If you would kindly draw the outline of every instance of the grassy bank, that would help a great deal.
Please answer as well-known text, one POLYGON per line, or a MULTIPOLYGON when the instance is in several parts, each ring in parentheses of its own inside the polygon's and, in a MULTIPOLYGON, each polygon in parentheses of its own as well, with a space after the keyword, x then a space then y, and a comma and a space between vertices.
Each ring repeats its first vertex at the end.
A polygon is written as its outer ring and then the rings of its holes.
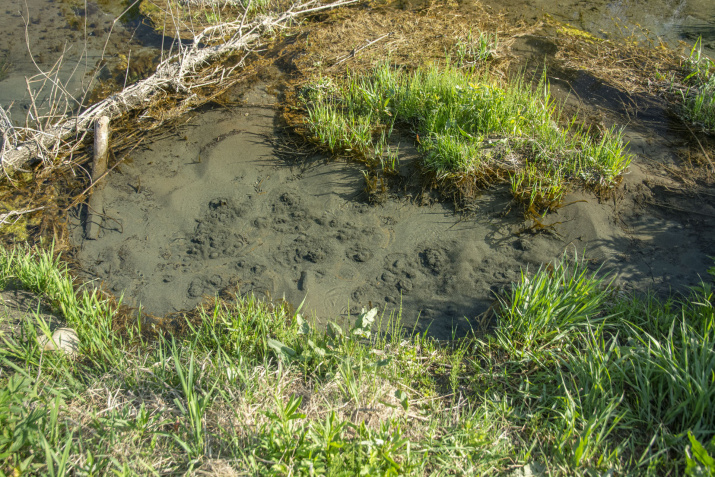
MULTIPOLYGON (((577 125, 577 117, 563 118, 559 107, 551 97, 548 85, 543 80, 532 86, 519 77, 505 84, 487 74, 450 66, 422 68, 410 73, 383 62, 367 74, 350 75, 343 80, 320 79, 303 90, 308 127, 315 140, 333 154, 349 154, 379 166, 386 173, 395 172, 399 164, 399 151, 390 137, 397 128, 411 135, 418 144, 424 168, 433 173, 439 182, 486 185, 501 180, 509 180, 514 197, 524 204, 531 213, 542 213, 559 204, 569 185, 576 183, 601 190, 613 188, 631 161, 619 132, 615 127, 598 134, 577 125)), ((479 58, 482 51, 489 53, 489 46, 483 46, 470 55, 479 58)))
POLYGON ((62 264, 43 251, 0 251, 0 280, 5 284, 12 280, 44 296, 78 332, 81 343, 77 359, 39 350, 36 337, 48 331, 38 318, 28 317, 14 335, 2 336, 0 387, 0 471, 6 475, 74 473, 78 475, 176 474, 199 470, 227 475, 523 475, 525 465, 535 474, 560 475, 595 473, 658 475, 713 472, 715 417, 711 411, 715 392, 715 319, 712 282, 692 290, 689 296, 663 302, 653 297, 625 296, 579 264, 565 261, 523 277, 501 297, 493 327, 487 333, 444 344, 400 329, 399 323, 370 310, 357 317, 351 330, 332 325, 320 331, 283 308, 252 299, 213 305, 187 324, 191 331, 183 336, 159 335, 137 325, 116 329, 116 305, 87 289, 74 289, 62 264))

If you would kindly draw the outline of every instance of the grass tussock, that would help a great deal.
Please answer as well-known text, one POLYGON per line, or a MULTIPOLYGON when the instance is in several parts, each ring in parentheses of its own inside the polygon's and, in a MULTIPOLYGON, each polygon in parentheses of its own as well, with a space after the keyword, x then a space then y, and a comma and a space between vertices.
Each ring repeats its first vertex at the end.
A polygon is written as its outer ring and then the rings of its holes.
POLYGON ((410 335, 375 310, 364 311, 349 329, 332 324, 320 331, 284 308, 250 298, 209 306, 187 335, 148 340, 138 324, 120 336, 110 330, 115 307, 94 293, 73 286, 63 265, 48 252, 36 250, 0 251, 0 277, 4 283, 12 280, 46 297, 78 332, 82 342, 76 359, 39 350, 35 336, 47 331, 39 318, 27 316, 16 331, 0 337, 0 472, 6 475, 134 475, 202 472, 235 475, 488 475, 525 470, 542 475, 676 475, 707 475, 715 470, 715 416, 710 412, 715 393, 715 320, 713 283, 704 283, 688 296, 667 301, 623 295, 579 263, 559 262, 532 275, 526 273, 501 296, 494 327, 480 338, 473 337, 442 344, 422 335, 410 335))
POLYGON ((715 132, 715 61, 702 54, 701 38, 693 46, 685 65, 687 75, 684 80, 688 88, 682 92, 685 116, 691 121, 700 125, 705 131, 715 132))
POLYGON ((438 181, 462 182, 466 178, 477 183, 487 184, 499 179, 509 179, 513 196, 526 205, 526 209, 542 213, 558 204, 570 183, 578 183, 604 190, 614 187, 630 162, 620 132, 614 128, 594 137, 591 131, 576 125, 576 117, 564 119, 558 106, 550 95, 549 86, 543 80, 532 86, 519 77, 506 85, 485 72, 467 72, 452 66, 423 68, 408 72, 383 63, 366 74, 349 75, 341 82, 325 77, 307 86, 303 92, 309 129, 315 140, 333 154, 349 154, 381 168, 385 172, 395 172, 399 162, 398 151, 389 144, 395 128, 411 132, 419 145, 424 168, 433 173, 438 181))

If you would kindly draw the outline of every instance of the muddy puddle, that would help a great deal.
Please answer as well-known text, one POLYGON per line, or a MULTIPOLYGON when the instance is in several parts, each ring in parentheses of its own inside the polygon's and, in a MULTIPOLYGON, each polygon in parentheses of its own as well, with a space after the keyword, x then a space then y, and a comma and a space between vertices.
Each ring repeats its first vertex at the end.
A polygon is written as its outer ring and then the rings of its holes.
MULTIPOLYGON (((441 336, 449 336, 454 329, 467 327, 465 319, 483 312, 493 300, 489 289, 513 281, 525 256, 508 243, 497 244, 501 235, 486 215, 480 220, 463 221, 449 206, 438 203, 422 206, 409 196, 372 207, 366 201, 362 166, 313 156, 289 163, 277 156, 272 145, 275 99, 261 85, 243 97, 251 106, 202 113, 172 136, 153 143, 109 179, 103 191, 105 207, 99 240, 84 240, 82 223, 76 221, 75 240, 80 247, 79 257, 89 273, 102 280, 117 294, 124 293, 126 302, 158 315, 192 308, 208 296, 224 293, 255 294, 292 303, 320 320, 338 320, 371 305, 391 312, 402 309, 406 324, 436 320, 431 329, 441 336)), ((526 253, 534 263, 544 257, 526 253)))
MULTIPOLYGON (((674 190, 670 199, 661 193, 670 183, 654 164, 673 160, 673 150, 663 148, 664 136, 641 137, 636 127, 629 131, 636 159, 617 198, 604 203, 588 192, 572 192, 561 209, 545 218, 545 227, 530 228, 511 208, 509 195, 498 187, 479 198, 472 216, 458 215, 450 204, 435 202, 429 194, 399 194, 378 205, 368 204, 361 165, 317 157, 288 158, 274 149, 275 98, 261 84, 244 95, 244 107, 201 112, 118 167, 103 188, 102 232, 97 240, 85 240, 82 210, 73 218, 73 238, 86 274, 124 297, 124 302, 157 316, 192 308, 209 297, 253 294, 286 301, 321 322, 345 319, 364 307, 377 306, 387 314, 401 311, 403 323, 445 338, 466 332, 473 320, 488 309, 497 291, 517 279, 522 270, 532 270, 565 254, 581 256, 610 273, 623 288, 667 293, 696 283, 712 261, 715 197, 701 196, 698 204, 674 190), (698 210, 693 215, 680 212, 683 206, 698 210)), ((405 147, 401 174, 412 174, 409 147, 405 147)))

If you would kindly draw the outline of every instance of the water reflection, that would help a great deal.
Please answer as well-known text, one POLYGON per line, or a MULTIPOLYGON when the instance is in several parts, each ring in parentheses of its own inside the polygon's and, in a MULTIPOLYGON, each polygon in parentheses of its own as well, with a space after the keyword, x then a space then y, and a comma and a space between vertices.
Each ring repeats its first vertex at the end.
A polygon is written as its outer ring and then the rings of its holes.
POLYGON ((715 8, 712 0, 650 0, 646 2, 635 0, 619 0, 610 2, 605 0, 585 2, 578 0, 567 0, 556 2, 549 0, 484 0, 483 2, 496 10, 505 9, 514 17, 533 22, 548 14, 560 21, 569 23, 598 37, 619 39, 633 35, 640 40, 660 40, 675 48, 682 40, 691 46, 701 35, 703 38, 703 52, 711 57, 715 57, 715 16, 712 12, 715 8))

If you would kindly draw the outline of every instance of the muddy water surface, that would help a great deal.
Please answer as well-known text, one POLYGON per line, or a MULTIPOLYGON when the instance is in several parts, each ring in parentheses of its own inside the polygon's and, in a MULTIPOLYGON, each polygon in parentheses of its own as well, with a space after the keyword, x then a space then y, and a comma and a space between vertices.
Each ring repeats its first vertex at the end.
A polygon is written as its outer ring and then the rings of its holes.
POLYGON ((12 120, 23 126, 26 114, 35 115, 33 107, 41 115, 49 113, 52 103, 64 109, 66 97, 69 108, 74 109, 88 102, 92 92, 102 81, 115 80, 120 83, 113 88, 121 86, 125 77, 129 82, 149 73, 160 53, 161 39, 138 19, 126 14, 116 21, 131 2, 104 0, 100 2, 73 0, 4 0, 0 5, 0 105, 11 113, 12 120), (30 91, 36 99, 33 106, 30 91))
POLYGON ((715 2, 711 0, 625 0, 604 1, 562 0, 557 1, 545 0, 486 0, 482 3, 492 6, 496 11, 505 11, 514 18, 521 18, 529 22, 538 21, 545 13, 599 37, 616 39, 634 35, 640 39, 652 39, 659 38, 672 47, 676 47, 682 41, 690 45, 702 36, 704 51, 711 57, 715 56, 715 2))
POLYGON ((512 281, 525 257, 509 244, 497 245, 498 232, 488 219, 463 221, 446 205, 421 206, 411 199, 391 200, 380 206, 367 205, 364 194, 364 181, 360 166, 315 157, 289 164, 276 156, 268 139, 273 133, 273 98, 260 86, 244 98, 253 107, 205 112, 173 136, 156 142, 110 178, 103 191, 105 206, 102 232, 99 240, 84 240, 80 222, 75 229, 75 239, 81 247, 80 258, 92 274, 105 280, 116 293, 125 293, 127 301, 157 315, 193 307, 206 297, 226 291, 285 299, 296 306, 305 300, 304 310, 321 319, 338 319, 372 304, 394 312, 402 308, 409 325, 420 315, 426 324, 439 317, 434 331, 444 336, 490 306, 490 288, 512 281), (495 255, 493 248, 504 249, 495 255))

